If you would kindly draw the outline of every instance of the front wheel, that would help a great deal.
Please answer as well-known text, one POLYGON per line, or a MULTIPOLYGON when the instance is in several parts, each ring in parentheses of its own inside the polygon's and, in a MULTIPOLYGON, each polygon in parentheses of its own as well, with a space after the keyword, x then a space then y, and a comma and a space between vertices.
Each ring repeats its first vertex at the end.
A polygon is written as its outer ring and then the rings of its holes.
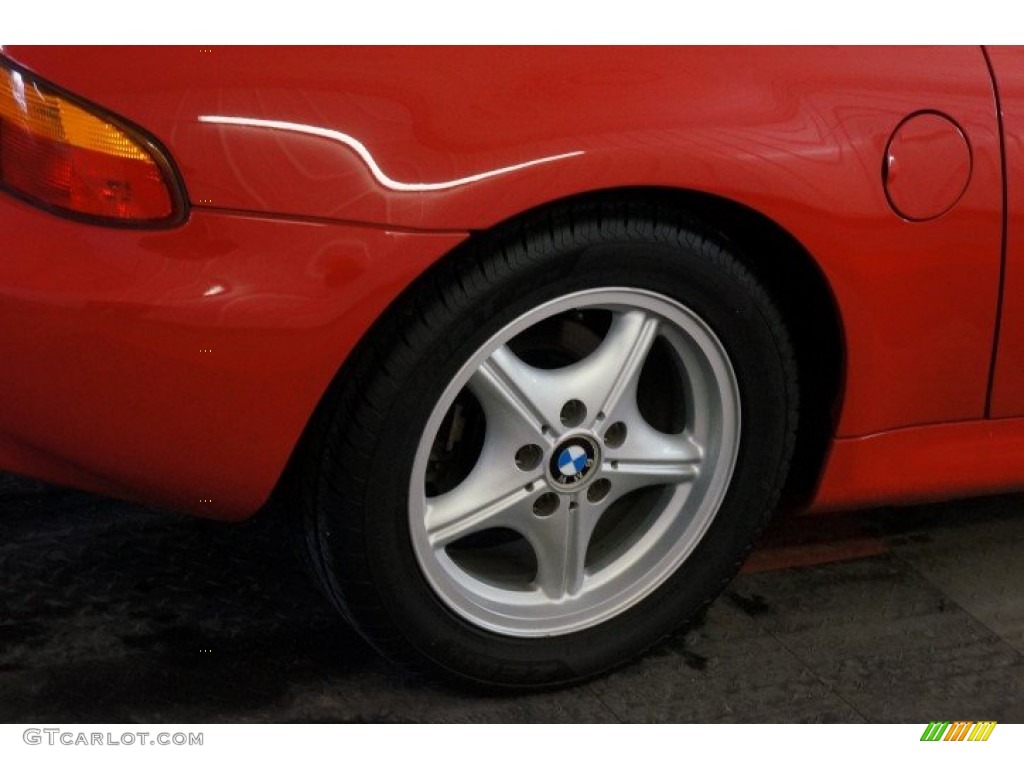
POLYGON ((399 661, 431 666, 466 680, 509 686, 545 685, 585 678, 632 658, 678 628, 718 594, 737 569, 778 498, 792 449, 797 413, 794 361, 785 328, 766 293, 724 244, 698 230, 631 207, 628 217, 578 209, 505 237, 497 233, 425 276, 373 332, 347 367, 335 404, 327 413, 317 461, 308 466, 306 537, 316 570, 334 603, 374 645, 399 661))

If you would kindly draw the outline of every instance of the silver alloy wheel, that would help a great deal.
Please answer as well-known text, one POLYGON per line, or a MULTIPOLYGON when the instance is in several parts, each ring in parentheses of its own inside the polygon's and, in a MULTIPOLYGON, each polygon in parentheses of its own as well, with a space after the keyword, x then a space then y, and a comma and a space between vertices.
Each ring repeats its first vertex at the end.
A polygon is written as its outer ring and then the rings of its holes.
MULTIPOLYGON (((566 634, 597 625, 637 604, 673 574, 699 544, 722 503, 732 475, 740 441, 740 401, 735 375, 721 342, 698 316, 677 302, 648 291, 625 287, 579 291, 536 307, 502 328, 464 364, 435 405, 416 450, 409 490, 409 520, 413 548, 427 582, 450 609, 477 627, 508 636, 539 637, 566 634), (512 351, 525 332, 541 323, 586 312, 605 313, 603 333, 580 358, 558 366, 529 364, 512 351), (453 487, 428 496, 428 474, 443 424, 451 425, 453 408, 466 389, 478 406, 484 427, 468 469, 453 487), (533 554, 525 573, 512 576, 500 556, 509 540, 533 554), (662 390, 676 392, 672 427, 651 425, 649 401, 667 401, 662 390), (655 343, 671 361, 654 380, 644 371, 655 343), (480 537, 496 531, 506 535, 488 543, 480 537)), ((459 438, 458 424, 440 435, 440 444, 459 438)))

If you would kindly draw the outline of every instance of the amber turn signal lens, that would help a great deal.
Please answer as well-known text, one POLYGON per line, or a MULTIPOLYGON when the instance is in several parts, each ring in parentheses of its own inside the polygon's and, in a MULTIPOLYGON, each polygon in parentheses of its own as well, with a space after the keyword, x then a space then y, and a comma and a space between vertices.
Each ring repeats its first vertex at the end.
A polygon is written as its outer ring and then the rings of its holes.
POLYGON ((180 195, 175 195, 176 183, 155 155, 148 142, 133 131, 115 124, 103 116, 55 92, 29 75, 0 63, 0 184, 28 201, 80 217, 95 219, 98 223, 159 224, 173 222, 180 214, 180 195))

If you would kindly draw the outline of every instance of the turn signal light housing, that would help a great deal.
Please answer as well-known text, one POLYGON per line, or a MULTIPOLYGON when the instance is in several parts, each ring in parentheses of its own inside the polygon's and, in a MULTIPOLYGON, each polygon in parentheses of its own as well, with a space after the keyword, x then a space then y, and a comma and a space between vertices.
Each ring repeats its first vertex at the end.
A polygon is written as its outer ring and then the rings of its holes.
POLYGON ((0 59, 0 186, 24 200, 55 213, 99 224, 145 227, 171 226, 184 220, 186 199, 178 176, 160 144, 140 130, 0 59))

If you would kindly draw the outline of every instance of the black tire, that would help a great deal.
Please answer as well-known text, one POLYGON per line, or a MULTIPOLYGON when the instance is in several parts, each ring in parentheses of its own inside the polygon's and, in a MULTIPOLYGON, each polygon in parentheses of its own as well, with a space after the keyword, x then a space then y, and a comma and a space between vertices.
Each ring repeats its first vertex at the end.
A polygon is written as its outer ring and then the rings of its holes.
POLYGON ((477 238, 421 278, 382 319, 355 352, 320 413, 300 466, 303 500, 302 532, 313 570, 331 601, 373 646, 403 666, 438 671, 465 682, 508 687, 536 687, 582 680, 628 661, 675 632, 713 600, 736 573, 775 506, 786 476, 795 438, 798 410, 795 361, 786 329, 769 296, 733 252, 725 238, 671 212, 653 206, 593 204, 566 208, 477 238), (531 308, 571 291, 619 285, 651 292, 690 308, 720 339, 734 371, 743 414, 739 445, 727 490, 697 546, 665 581, 634 605, 592 627, 547 637, 514 637, 478 626, 452 610, 426 579, 411 542, 409 478, 424 424, 455 372, 497 331, 531 308))

